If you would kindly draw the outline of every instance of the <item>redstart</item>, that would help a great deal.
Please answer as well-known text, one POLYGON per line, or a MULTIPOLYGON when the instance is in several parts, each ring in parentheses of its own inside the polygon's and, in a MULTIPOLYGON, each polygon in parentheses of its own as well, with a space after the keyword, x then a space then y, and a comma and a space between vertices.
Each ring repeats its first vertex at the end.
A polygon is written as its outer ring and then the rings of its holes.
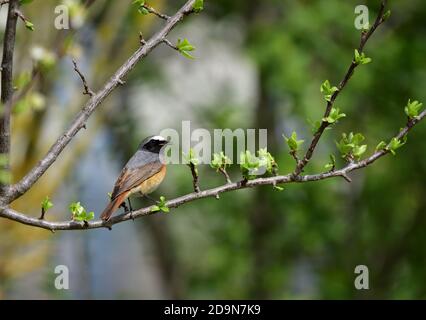
POLYGON ((166 166, 160 160, 160 153, 162 149, 169 142, 161 136, 151 136, 142 141, 136 152, 127 163, 121 172, 115 184, 111 197, 111 201, 100 216, 101 220, 108 221, 112 215, 124 202, 130 196, 136 193, 141 193, 144 197, 154 191, 162 182, 166 174, 166 166))

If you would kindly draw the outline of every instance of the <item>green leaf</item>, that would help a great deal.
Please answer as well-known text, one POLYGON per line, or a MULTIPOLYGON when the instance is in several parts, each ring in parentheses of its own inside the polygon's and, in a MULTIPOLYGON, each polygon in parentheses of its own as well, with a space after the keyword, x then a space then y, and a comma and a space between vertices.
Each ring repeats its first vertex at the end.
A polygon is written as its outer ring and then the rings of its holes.
POLYGON ((145 0, 135 0, 131 3, 138 6, 144 6, 145 4, 145 0))
POLYGON ((411 119, 418 117, 420 109, 421 109, 422 105, 423 104, 416 100, 412 101, 409 99, 407 104, 404 109, 405 112, 407 116, 411 119))
POLYGON ((370 63, 372 60, 371 58, 367 57, 366 56, 364 52, 360 53, 359 52, 356 48, 355 51, 355 59, 354 59, 356 64, 362 64, 362 65, 370 63))
POLYGON ((282 187, 274 185, 276 186, 272 187, 274 188, 274 190, 278 191, 282 191, 285 189, 282 187))
POLYGON ((323 84, 321 85, 320 90, 323 94, 326 101, 330 102, 332 97, 335 92, 339 90, 336 86, 331 86, 329 80, 325 80, 323 84))
POLYGON ((259 169, 260 165, 259 159, 252 155, 250 151, 246 150, 245 152, 241 152, 240 157, 240 168, 242 172, 243 177, 246 179, 250 179, 256 176, 256 171, 259 169))
POLYGON ((191 52, 195 50, 195 48, 186 38, 182 40, 180 39, 179 38, 176 47, 181 54, 187 58, 191 59, 195 59, 194 58, 189 52, 191 52))
POLYGON ((34 31, 34 24, 27 20, 25 22, 25 27, 30 30, 33 31, 34 31))
POLYGON ((382 20, 385 21, 391 16, 391 10, 387 10, 384 14, 383 13, 382 20))
POLYGON ((166 198, 164 196, 160 196, 160 201, 155 205, 151 207, 151 212, 155 212, 162 211, 166 213, 167 213, 171 210, 167 207, 166 202, 166 198))
POLYGON ((20 3, 18 4, 23 5, 28 4, 34 1, 32 0, 20 0, 20 3))
POLYGON ((72 214, 73 220, 80 221, 89 221, 94 219, 94 212, 91 212, 87 213, 85 209, 81 204, 80 202, 74 202, 70 204, 70 207, 69 207, 72 214))
POLYGON ((329 116, 324 118, 323 119, 324 122, 328 122, 328 123, 332 124, 336 123, 339 119, 346 117, 346 114, 344 113, 340 113, 340 109, 339 108, 335 108, 333 107, 330 112, 329 116))
POLYGON ((362 155, 363 154, 365 153, 367 149, 367 145, 362 145, 360 146, 355 146, 353 150, 353 154, 356 158, 360 158, 362 155))
POLYGON ((193 10, 197 13, 201 12, 204 8, 204 0, 196 0, 193 6, 193 10))
POLYGON ((396 150, 400 148, 401 147, 406 144, 407 140, 407 136, 404 136, 403 140, 402 141, 397 139, 396 137, 392 138, 392 139, 389 144, 387 148, 393 155, 396 155, 396 150))
POLYGON ((364 154, 367 149, 367 145, 360 145, 366 139, 363 135, 359 133, 355 134, 355 136, 352 132, 348 134, 342 133, 342 139, 338 142, 336 142, 336 145, 342 156, 342 157, 346 159, 355 157, 359 159, 363 153, 364 154))
POLYGON ((196 166, 200 163, 199 162, 198 158, 195 157, 194 150, 191 148, 190 147, 188 154, 182 153, 185 163, 188 165, 193 164, 191 165, 196 166))
POLYGON ((158 205, 154 205, 153 207, 152 205, 151 212, 156 212, 160 211, 160 207, 158 205))
POLYGON ((260 167, 265 167, 268 174, 273 174, 277 173, 278 166, 273 156, 268 152, 266 148, 265 148, 258 150, 259 166, 260 167))
POLYGON ((46 212, 51 208, 53 207, 53 203, 50 200, 48 196, 46 196, 44 200, 41 202, 41 206, 44 211, 45 212, 46 212))
POLYGON ((375 151, 376 149, 376 151, 385 150, 387 146, 387 143, 385 141, 381 141, 376 147, 375 151))
POLYGON ((334 170, 334 169, 336 165, 336 159, 334 155, 332 154, 330 154, 330 162, 325 165, 325 169, 328 170, 334 170))
POLYGON ((304 142, 304 140, 297 140, 297 136, 296 132, 293 131, 290 137, 288 139, 284 134, 283 136, 288 146, 292 152, 297 152, 299 148, 304 142))
POLYGON ((218 154, 213 154, 213 159, 210 164, 212 168, 217 170, 222 169, 226 169, 227 166, 231 165, 231 161, 222 151, 218 154))
POLYGON ((143 15, 148 15, 149 13, 149 11, 144 7, 142 6, 138 8, 138 12, 143 15))
POLYGON ((313 134, 317 133, 319 129, 321 126, 322 122, 318 120, 317 121, 313 121, 308 119, 308 121, 311 126, 311 130, 312 134, 313 134))

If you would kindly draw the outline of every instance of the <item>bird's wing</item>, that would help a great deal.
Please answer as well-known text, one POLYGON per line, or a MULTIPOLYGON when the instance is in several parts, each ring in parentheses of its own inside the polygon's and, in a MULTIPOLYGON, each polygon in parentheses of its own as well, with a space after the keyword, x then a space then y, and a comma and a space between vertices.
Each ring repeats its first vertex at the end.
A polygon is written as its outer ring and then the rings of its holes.
POLYGON ((163 165, 161 162, 157 161, 155 162, 151 162, 139 167, 131 167, 133 168, 126 167, 123 169, 115 184, 111 199, 112 200, 114 199, 124 192, 128 191, 135 187, 139 186, 141 183, 157 173, 162 169, 163 165))

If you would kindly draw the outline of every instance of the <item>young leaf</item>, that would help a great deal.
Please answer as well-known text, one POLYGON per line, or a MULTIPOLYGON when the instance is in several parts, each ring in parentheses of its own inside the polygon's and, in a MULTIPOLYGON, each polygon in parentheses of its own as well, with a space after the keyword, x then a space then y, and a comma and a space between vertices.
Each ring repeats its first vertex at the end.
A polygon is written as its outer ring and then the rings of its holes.
POLYGON ((186 38, 182 40, 180 39, 179 38, 176 47, 181 54, 187 58, 191 59, 195 59, 194 58, 189 52, 191 52, 195 50, 195 48, 186 38))
POLYGON ((283 136, 291 152, 297 152, 299 148, 304 142, 304 140, 297 140, 297 136, 296 132, 293 131, 290 137, 288 139, 284 134, 283 136))
POLYGON ((393 155, 396 155, 396 150, 403 146, 406 142, 407 140, 407 136, 404 136, 403 140, 401 141, 394 137, 390 142, 387 148, 393 155))
POLYGON ((138 6, 144 6, 145 4, 145 0, 135 0, 131 3, 138 6))
POLYGON ((419 112, 422 106, 422 103, 421 103, 416 100, 412 101, 409 99, 407 104, 404 109, 405 112, 407 116, 411 119, 416 118, 419 114, 419 112))
POLYGON ((335 92, 339 90, 336 86, 331 86, 329 80, 325 80, 323 84, 321 85, 320 89, 321 93, 323 93, 325 100, 329 102, 331 101, 331 98, 335 92))
POLYGON ((317 121, 313 121, 309 119, 308 120, 308 121, 311 126, 311 130, 312 134, 314 134, 318 131, 321 126, 321 124, 322 122, 318 120, 317 121))
POLYGON ((362 154, 364 154, 367 148, 367 145, 360 145, 366 139, 363 135, 359 133, 354 135, 351 131, 348 135, 344 133, 342 135, 342 139, 338 142, 336 142, 336 145, 341 154, 343 158, 347 159, 354 158, 360 158, 362 154))
POLYGON ((387 146, 387 143, 385 141, 381 141, 376 147, 375 151, 376 149, 376 151, 385 150, 387 146))
POLYGON ((213 159, 211 162, 211 167, 217 171, 220 169, 224 169, 231 164, 231 161, 222 151, 218 154, 213 154, 213 159))
POLYGON ((278 169, 278 166, 273 156, 268 152, 266 148, 262 149, 261 148, 258 152, 259 163, 259 167, 265 167, 268 174, 276 174, 278 169))
POLYGON ((44 212, 46 212, 51 208, 53 207, 53 203, 50 200, 48 196, 46 196, 44 200, 41 202, 41 206, 44 212))
POLYGON ((359 65, 360 64, 362 65, 370 63, 372 60, 371 58, 367 57, 366 56, 364 52, 360 53, 359 52, 356 48, 355 50, 355 63, 359 65))
POLYGON ((325 169, 331 171, 333 171, 335 169, 336 165, 336 159, 334 155, 332 154, 330 154, 330 162, 325 165, 325 169))
POLYGON ((391 16, 391 10, 387 10, 384 14, 383 13, 382 20, 385 21, 391 16))
POLYGON ((31 31, 34 31, 34 24, 27 20, 25 22, 25 27, 31 31))
POLYGON ((250 153, 249 149, 244 152, 241 152, 240 157, 240 167, 243 177, 248 180, 254 177, 260 166, 260 160, 250 153))
POLYGON ((204 8, 204 0, 196 0, 193 6, 193 8, 194 12, 198 13, 202 11, 204 8))
POLYGON ((149 12, 144 6, 140 6, 138 9, 138 12, 143 15, 148 15, 149 13, 149 12))
POLYGON ((340 119, 347 116, 346 115, 345 113, 340 113, 340 109, 339 108, 335 108, 333 107, 330 112, 329 116, 324 118, 323 119, 324 122, 329 122, 327 123, 333 124, 337 122, 340 119))

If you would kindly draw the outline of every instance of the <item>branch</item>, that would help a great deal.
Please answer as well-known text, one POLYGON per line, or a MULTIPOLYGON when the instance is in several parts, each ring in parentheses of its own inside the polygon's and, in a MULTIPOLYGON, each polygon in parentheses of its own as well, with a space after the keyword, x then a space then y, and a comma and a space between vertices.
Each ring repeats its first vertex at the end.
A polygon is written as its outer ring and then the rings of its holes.
POLYGON ((29 190, 56 160, 63 150, 72 140, 79 131, 84 127, 86 122, 91 115, 114 89, 118 86, 123 83, 123 80, 134 67, 155 48, 157 47, 175 26, 187 15, 193 12, 193 6, 196 0, 188 0, 182 8, 173 16, 169 19, 162 29, 158 32, 132 55, 115 73, 105 84, 99 91, 95 93, 77 115, 68 128, 57 140, 51 147, 47 153, 32 170, 25 175, 19 182, 11 186, 2 199, 2 203, 9 203, 16 199, 29 190))
POLYGON ((193 162, 189 162, 188 165, 191 171, 191 172, 193 179, 193 187, 195 192, 198 193, 200 192, 199 182, 199 178, 197 169, 193 162))
MULTIPOLYGON (((325 112, 320 127, 314 135, 313 139, 305 155, 301 161, 297 161, 297 165, 295 169, 294 175, 298 175, 301 173, 312 157, 316 147, 322 135, 325 130, 330 124, 326 121, 323 120, 329 116, 335 101, 338 96, 345 87, 348 82, 352 76, 355 70, 358 65, 355 61, 355 59, 353 59, 343 79, 338 86, 338 90, 332 95, 331 99, 327 103, 325 112)), ((373 25, 368 32, 362 32, 359 47, 358 45, 358 50, 361 54, 367 42, 376 30, 384 21, 383 17, 385 8, 388 0, 382 0, 381 6, 379 12, 373 25)))
MULTIPOLYGON (((9 3, 8 13, 3 44, 3 54, 1 68, 1 100, 3 108, 0 120, 0 153, 5 159, 4 164, 0 169, 5 172, 9 173, 10 134, 11 101, 13 96, 13 60, 15 44, 17 19, 16 12, 19 6, 19 0, 11 0, 9 3)), ((8 193, 8 188, 2 181, 1 188, 1 195, 8 193)))
POLYGON ((226 169, 224 168, 219 168, 218 171, 223 175, 224 175, 225 178, 227 183, 230 184, 228 183, 232 183, 232 182, 228 173, 226 169))
MULTIPOLYGON (((387 150, 381 150, 376 152, 369 157, 358 162, 353 162, 338 170, 330 171, 317 174, 301 176, 296 176, 292 173, 285 175, 248 180, 243 184, 240 182, 230 183, 210 189, 197 192, 190 193, 168 201, 164 204, 170 208, 176 208, 184 204, 201 199, 211 197, 218 198, 220 194, 236 190, 251 188, 263 185, 272 185, 294 183, 302 183, 323 180, 336 177, 341 177, 346 178, 350 172, 366 167, 390 152, 387 150)), ((160 211, 152 212, 152 206, 147 207, 113 217, 107 222, 99 220, 88 222, 67 221, 59 222, 51 222, 24 215, 4 205, 0 207, 0 216, 20 223, 53 231, 58 230, 76 230, 102 228, 106 228, 110 229, 112 225, 126 221, 157 213, 160 211)), ((408 121, 406 125, 395 137, 399 140, 406 136, 411 129, 418 123, 426 117, 426 109, 418 117, 408 121)))
POLYGON ((153 14, 162 19, 166 20, 166 21, 170 19, 170 16, 161 13, 157 11, 153 8, 147 5, 146 5, 141 6, 149 12, 149 13, 153 14))
POLYGON ((72 59, 73 67, 74 65, 74 70, 79 76, 83 84, 84 88, 83 94, 85 95, 89 95, 92 97, 94 94, 94 92, 90 89, 88 85, 85 77, 80 70, 79 70, 76 62, 75 59, 72 59))

